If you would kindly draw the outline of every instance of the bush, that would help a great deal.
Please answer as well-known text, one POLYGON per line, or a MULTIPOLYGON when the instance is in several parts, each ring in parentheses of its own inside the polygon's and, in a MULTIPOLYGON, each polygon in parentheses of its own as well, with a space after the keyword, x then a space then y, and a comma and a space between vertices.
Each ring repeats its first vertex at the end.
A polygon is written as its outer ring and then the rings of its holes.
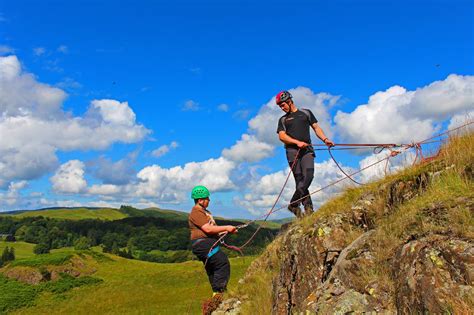
POLYGON ((86 276, 76 278, 68 274, 62 273, 60 279, 52 282, 48 282, 43 285, 43 288, 47 291, 58 294, 68 291, 73 288, 78 287, 85 285, 90 285, 97 284, 103 282, 102 279, 86 276))
POLYGON ((34 247, 33 252, 36 254, 46 254, 50 252, 50 247, 49 245, 44 243, 39 243, 41 244, 38 244, 34 247))
POLYGON ((36 297, 38 293, 37 289, 34 286, 25 284, 17 281, 7 279, 7 278, 0 274, 0 314, 3 314, 9 311, 22 307, 28 306, 32 306, 36 297))
POLYGON ((91 244, 90 240, 86 237, 81 237, 75 241, 74 244, 74 249, 77 250, 85 250, 90 249, 91 245, 91 244))
POLYGON ((0 261, 2 261, 4 263, 15 260, 15 254, 14 249, 13 247, 9 248, 7 245, 4 250, 1 256, 0 261))
POLYGON ((39 255, 28 258, 20 259, 16 260, 10 264, 13 266, 19 266, 38 267, 50 265, 62 265, 68 262, 73 256, 73 252, 61 252, 57 253, 53 253, 46 255, 39 255))

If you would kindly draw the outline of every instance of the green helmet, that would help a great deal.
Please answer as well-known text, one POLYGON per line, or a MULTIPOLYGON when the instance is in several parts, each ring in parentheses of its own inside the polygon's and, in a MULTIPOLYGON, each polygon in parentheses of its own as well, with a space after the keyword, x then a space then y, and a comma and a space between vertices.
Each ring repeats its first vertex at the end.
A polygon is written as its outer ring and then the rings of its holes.
POLYGON ((204 186, 198 185, 200 186, 196 186, 192 189, 192 193, 191 195, 192 199, 202 199, 206 198, 210 196, 210 193, 208 189, 204 186))

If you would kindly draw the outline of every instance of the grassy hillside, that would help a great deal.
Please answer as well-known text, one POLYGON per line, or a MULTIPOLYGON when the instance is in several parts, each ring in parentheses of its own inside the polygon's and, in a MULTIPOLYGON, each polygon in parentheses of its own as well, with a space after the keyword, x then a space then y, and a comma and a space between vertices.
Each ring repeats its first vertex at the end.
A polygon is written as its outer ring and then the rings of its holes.
POLYGON ((41 216, 46 217, 58 219, 78 220, 87 219, 114 220, 119 220, 128 216, 116 209, 105 208, 101 209, 75 208, 59 208, 57 209, 49 209, 30 211, 24 211, 17 213, 13 213, 7 214, 20 218, 41 216))
POLYGON ((27 258, 33 256, 33 249, 36 244, 34 244, 23 242, 8 242, 0 241, 0 253, 2 253, 6 246, 15 248, 15 255, 17 259, 27 258))
MULTIPOLYGON (((211 290, 201 262, 193 261, 176 264, 159 264, 125 259, 108 254, 105 259, 98 259, 92 262, 87 260, 81 265, 89 264, 95 272, 82 283, 72 283, 64 290, 64 284, 51 281, 48 288, 38 291, 35 287, 0 277, 0 302, 3 298, 5 303, 13 303, 15 299, 19 301, 27 299, 33 300, 32 306, 16 309, 10 313, 15 314, 144 314, 186 314, 189 308, 190 315, 200 313, 201 302, 212 294, 211 290), (12 298, 8 299, 12 294, 16 295, 12 298)), ((73 251, 65 250, 51 254, 41 255, 15 261, 14 265, 18 268, 27 268, 22 266, 33 266, 41 268, 47 265, 64 263, 78 253, 73 251)), ((252 258, 231 258, 232 272, 230 288, 234 288, 237 282, 243 275, 252 258)), ((79 277, 73 281, 78 282, 79 277)))

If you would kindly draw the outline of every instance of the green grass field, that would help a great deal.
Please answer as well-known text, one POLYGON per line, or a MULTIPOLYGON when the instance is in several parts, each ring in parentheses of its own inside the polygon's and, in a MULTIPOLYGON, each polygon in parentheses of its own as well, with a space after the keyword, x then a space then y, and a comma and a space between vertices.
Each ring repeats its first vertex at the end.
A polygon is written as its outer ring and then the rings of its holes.
POLYGON ((58 219, 78 220, 85 219, 117 220, 127 217, 127 215, 115 209, 97 209, 77 208, 72 209, 55 209, 49 210, 27 211, 13 215, 19 218, 40 216, 58 219))
MULTIPOLYGON (((33 302, 34 306, 14 310, 11 314, 187 314, 189 308, 189 314, 199 314, 202 302, 212 294, 202 263, 197 261, 189 261, 184 263, 166 264, 151 263, 135 260, 130 260, 115 256, 106 255, 113 258, 98 261, 97 270, 92 276, 104 282, 74 288, 66 292, 57 293, 46 290, 40 293, 33 302)), ((31 252, 34 245, 20 242, 12 243, 0 242, 0 248, 13 245, 18 253, 17 257, 26 258, 30 257, 32 261, 36 261, 39 257, 43 256, 42 260, 47 261, 50 255, 52 260, 59 253, 74 252, 69 249, 55 250, 52 254, 36 256, 31 252)), ((254 257, 231 258, 232 272, 229 289, 233 289, 254 257)))
POLYGON ((8 242, 0 241, 0 254, 2 253, 5 247, 13 247, 15 250, 15 255, 17 259, 28 258, 33 256, 33 249, 36 244, 34 244, 23 242, 8 242))

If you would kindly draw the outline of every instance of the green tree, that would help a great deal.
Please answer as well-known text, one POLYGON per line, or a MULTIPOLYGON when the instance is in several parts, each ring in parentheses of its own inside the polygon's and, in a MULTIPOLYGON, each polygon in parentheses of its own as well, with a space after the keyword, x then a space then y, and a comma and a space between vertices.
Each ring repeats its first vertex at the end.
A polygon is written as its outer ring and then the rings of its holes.
POLYGON ((12 261, 16 259, 15 250, 12 246, 10 249, 10 253, 9 255, 10 261, 12 261))
POLYGON ((79 250, 85 250, 90 249, 91 245, 91 244, 90 240, 86 237, 82 236, 84 237, 81 237, 74 242, 74 249, 79 250))
POLYGON ((114 243, 113 241, 113 244, 111 248, 111 253, 117 255, 119 255, 120 251, 120 249, 115 241, 114 243))
POLYGON ((7 246, 8 247, 5 247, 2 253, 1 258, 0 258, 3 263, 5 263, 9 261, 13 261, 15 258, 14 248, 12 246, 11 248, 7 246))
POLYGON ((48 244, 44 243, 39 243, 34 247, 33 252, 36 254, 46 254, 50 252, 50 246, 48 244))

